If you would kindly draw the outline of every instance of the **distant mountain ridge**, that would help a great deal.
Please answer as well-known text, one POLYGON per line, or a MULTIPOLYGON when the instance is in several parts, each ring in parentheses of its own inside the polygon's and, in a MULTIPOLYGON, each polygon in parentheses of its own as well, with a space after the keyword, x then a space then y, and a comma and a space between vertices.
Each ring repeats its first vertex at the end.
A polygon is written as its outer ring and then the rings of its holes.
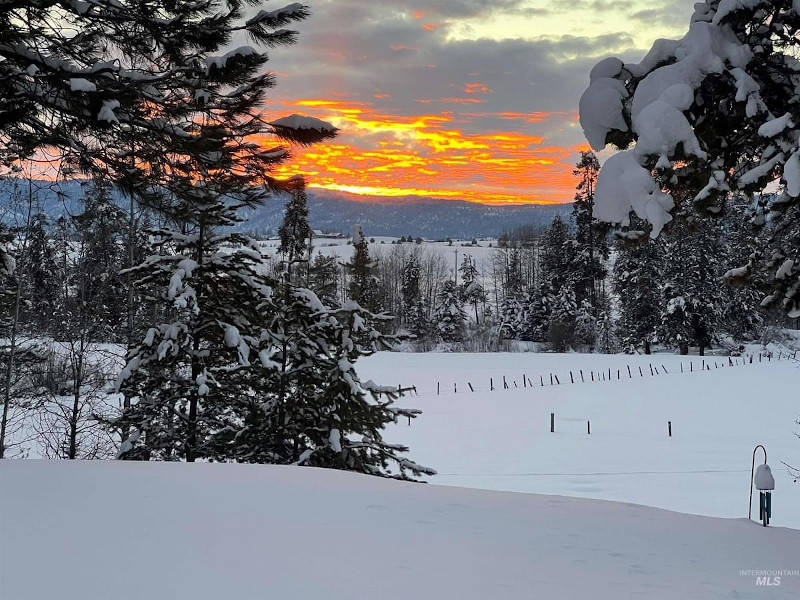
MULTIPOLYGON (((405 236, 422 237, 430 239, 447 238, 495 237, 520 225, 533 225, 544 229, 557 214, 566 218, 571 210, 571 204, 549 205, 488 205, 456 200, 438 200, 419 196, 400 197, 363 196, 342 192, 311 188, 307 190, 310 226, 316 230, 350 232, 355 224, 360 224, 367 236, 405 236)), ((59 182, 57 190, 48 182, 34 182, 34 186, 40 188, 38 193, 44 212, 54 218, 66 213, 75 214, 81 212, 82 187, 79 181, 59 182)), ((287 197, 275 196, 271 201, 242 215, 247 220, 238 228, 260 234, 275 233, 281 221, 287 197)), ((9 220, 15 180, 7 179, 0 182, 0 204, 5 210, 4 220, 9 220)), ((27 181, 16 180, 18 194, 27 195, 27 181)), ((115 193, 120 205, 126 205, 128 200, 115 193)))

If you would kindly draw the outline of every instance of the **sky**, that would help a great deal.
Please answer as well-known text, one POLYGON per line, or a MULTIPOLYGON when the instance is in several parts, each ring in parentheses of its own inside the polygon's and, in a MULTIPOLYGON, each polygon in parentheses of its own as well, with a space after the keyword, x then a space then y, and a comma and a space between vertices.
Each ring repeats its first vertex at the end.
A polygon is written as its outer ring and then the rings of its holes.
POLYGON ((589 69, 600 59, 611 55, 638 62, 656 39, 681 37, 687 30, 694 0, 352 0, 305 0, 313 15, 295 27, 300 33, 298 45, 271 50, 268 66, 278 79, 267 108, 269 115, 305 114, 325 119, 341 129, 337 139, 305 149, 295 149, 280 175, 304 174, 310 186, 377 196, 421 196, 489 203, 554 203, 572 201, 576 184, 572 171, 580 150, 589 149, 578 122, 577 103, 588 82, 589 69))

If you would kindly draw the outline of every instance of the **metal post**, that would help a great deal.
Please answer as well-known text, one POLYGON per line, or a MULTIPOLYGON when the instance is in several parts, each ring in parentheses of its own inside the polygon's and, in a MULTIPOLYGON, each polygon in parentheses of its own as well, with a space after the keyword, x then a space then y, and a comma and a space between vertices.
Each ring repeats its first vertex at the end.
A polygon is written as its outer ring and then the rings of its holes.
POLYGON ((763 445, 758 444, 754 449, 752 459, 751 472, 751 476, 750 495, 749 502, 748 519, 752 518, 751 517, 752 511, 752 496, 754 480, 754 473, 755 457, 758 447, 762 449, 764 453, 764 464, 768 463, 767 462, 767 454, 766 450, 763 445))

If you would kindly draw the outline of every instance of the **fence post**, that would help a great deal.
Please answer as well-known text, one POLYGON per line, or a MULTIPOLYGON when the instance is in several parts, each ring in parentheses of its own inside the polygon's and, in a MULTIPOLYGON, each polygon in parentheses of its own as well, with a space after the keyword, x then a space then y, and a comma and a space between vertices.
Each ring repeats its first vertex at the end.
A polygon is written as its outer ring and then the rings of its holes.
POLYGON ((457 393, 457 383, 454 382, 454 393, 457 393))
POLYGON ((591 434, 590 421, 587 420, 587 434, 591 434))
POLYGON ((490 378, 490 391, 492 391, 494 390, 493 383, 493 378, 490 378))
POLYGON ((559 385, 560 385, 560 382, 556 374, 555 376, 556 384, 559 385))
POLYGON ((672 425, 671 421, 668 421, 668 431, 669 437, 672 437, 672 425))
POLYGON ((583 374, 582 369, 580 370, 581 382, 584 383, 585 383, 584 375, 583 374))
POLYGON ((662 363, 662 368, 665 373, 668 374, 668 372, 665 366, 662 363))
POLYGON ((650 368, 651 376, 655 375, 654 374, 652 364, 649 365, 650 368))
POLYGON ((629 376, 629 378, 632 378, 630 367, 629 365, 626 365, 629 376))
POLYGON ((572 371, 570 371, 570 375, 571 383, 574 383, 574 380, 572 371))
POLYGON ((473 392, 474 392, 473 386, 472 386, 470 382, 468 382, 468 385, 472 393, 473 392))
POLYGON ((523 374, 523 388, 526 388, 527 386, 526 376, 527 375, 523 374))
POLYGON ((504 389, 508 389, 509 387, 507 383, 505 375, 503 375, 503 383, 504 389))
POLYGON ((437 381, 437 395, 441 394, 440 393, 440 382, 437 381))
POLYGON ((552 434, 554 431, 554 413, 551 413, 550 426, 550 430, 552 434))
POLYGON ((554 374, 550 373, 550 384, 552 387, 553 383, 553 375, 554 374))
POLYGON ((638 368, 639 369, 640 377, 643 377, 642 369, 640 365, 638 368))
POLYGON ((540 383, 542 387, 544 386, 543 381, 543 377, 544 376, 540 375, 540 383))

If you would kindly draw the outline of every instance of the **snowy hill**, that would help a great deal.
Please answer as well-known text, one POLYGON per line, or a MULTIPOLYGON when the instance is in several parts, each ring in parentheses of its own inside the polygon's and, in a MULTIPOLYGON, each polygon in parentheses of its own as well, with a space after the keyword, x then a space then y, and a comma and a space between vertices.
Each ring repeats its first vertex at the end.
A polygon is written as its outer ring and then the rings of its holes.
MULTIPOLYGON (((411 236, 435 239, 453 238, 496 237, 502 232, 524 224, 546 227, 557 213, 565 217, 571 210, 571 205, 543 205, 493 206, 454 200, 443 201, 417 197, 395 198, 364 196, 318 189, 308 189, 309 222, 313 229, 351 233, 354 224, 362 224, 366 236, 411 236)), ((55 185, 47 182, 35 182, 40 189, 39 194, 45 212, 55 217, 65 213, 75 214, 81 211, 79 199, 83 197, 80 182, 72 181, 55 185)), ((286 198, 276 196, 274 200, 246 215, 247 221, 241 228, 262 234, 268 231, 276 232, 282 218, 286 198)), ((0 182, 0 208, 9 208, 14 192, 13 179, 0 182)), ((19 193, 27 194, 27 182, 19 181, 19 193)), ((3 211, 3 219, 13 220, 13 209, 10 214, 3 211)), ((128 201, 117 195, 120 205, 128 201)))
POLYGON ((454 598, 461 600, 556 598, 560 600, 641 597, 651 599, 766 598, 784 600, 800 596, 797 550, 800 546, 800 531, 763 527, 746 521, 692 516, 628 504, 548 496, 492 492, 398 482, 340 472, 292 467, 160 463, 4 461, 0 466, 0 593, 12 600, 186 598, 197 600, 283 598, 310 600, 428 600, 454 598), (755 570, 768 570, 774 574, 758 579, 755 570))

